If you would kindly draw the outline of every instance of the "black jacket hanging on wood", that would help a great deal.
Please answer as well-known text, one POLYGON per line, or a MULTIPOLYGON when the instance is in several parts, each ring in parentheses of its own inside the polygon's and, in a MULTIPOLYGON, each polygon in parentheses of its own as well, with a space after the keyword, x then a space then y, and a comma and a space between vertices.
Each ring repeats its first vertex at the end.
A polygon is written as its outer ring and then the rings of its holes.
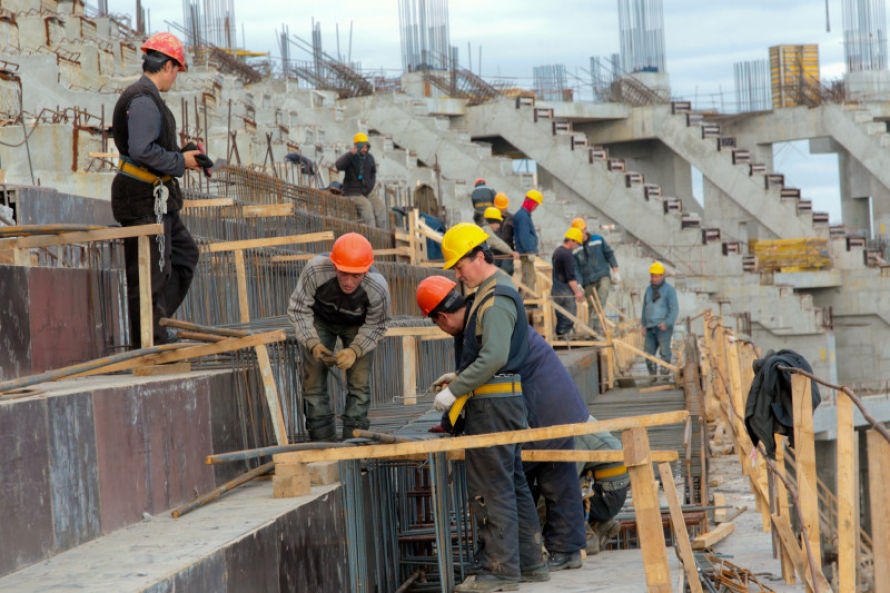
MULTIPOLYGON (((769 457, 774 458, 776 449, 774 434, 788 435, 793 446, 793 409, 790 372, 777 370, 778 366, 794 367, 812 373, 812 368, 803 356, 791 350, 781 350, 777 352, 769 351, 766 356, 753 362, 753 368, 756 374, 747 397, 745 413, 745 426, 754 445, 762 441, 769 457)), ((814 411, 821 401, 818 384, 812 383, 812 406, 814 411)))

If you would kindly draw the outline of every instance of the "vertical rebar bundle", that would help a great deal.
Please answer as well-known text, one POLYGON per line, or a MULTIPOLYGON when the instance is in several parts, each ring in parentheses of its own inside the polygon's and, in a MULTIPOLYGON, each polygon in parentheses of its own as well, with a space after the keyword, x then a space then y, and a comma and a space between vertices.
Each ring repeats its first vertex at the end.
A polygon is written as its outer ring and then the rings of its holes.
POLYGON ((539 99, 547 101, 561 101, 565 100, 564 94, 567 87, 567 82, 566 69, 564 64, 553 64, 549 65, 534 66, 533 70, 534 84, 534 91, 539 99))
POLYGON ((448 58, 451 54, 448 8, 448 0, 399 0, 399 13, 403 70, 410 72, 421 70, 446 70, 453 66, 448 58))
POLYGON ((223 48, 236 48, 237 42, 234 7, 234 0, 203 0, 199 3, 195 0, 182 0, 183 18, 189 39, 197 46, 212 45, 223 48))
POLYGON ((769 64, 767 60, 754 60, 734 63, 734 71, 736 98, 739 112, 749 112, 767 110, 771 108, 769 64))
POLYGON ((863 71, 877 71, 886 69, 887 43, 887 30, 885 6, 885 0, 843 0, 842 9, 844 33, 844 49, 848 72, 863 71))
POLYGON ((620 47, 623 72, 665 72, 664 20, 661 0, 618 0, 620 47))

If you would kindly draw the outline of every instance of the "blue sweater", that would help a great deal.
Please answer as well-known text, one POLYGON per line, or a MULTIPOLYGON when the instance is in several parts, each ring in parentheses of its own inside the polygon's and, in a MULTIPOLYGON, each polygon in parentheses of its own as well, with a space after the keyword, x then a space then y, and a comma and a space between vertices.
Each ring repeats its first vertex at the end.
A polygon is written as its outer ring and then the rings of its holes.
POLYGON ((521 254, 538 254, 538 237, 531 218, 531 213, 521 207, 513 216, 514 232, 514 242, 515 250, 521 254))
POLYGON ((654 299, 654 286, 650 283, 645 292, 642 311, 641 321, 642 327, 649 328, 655 327, 662 323, 668 328, 672 328, 678 316, 678 301, 675 289, 663 279, 658 286, 659 299, 654 299))

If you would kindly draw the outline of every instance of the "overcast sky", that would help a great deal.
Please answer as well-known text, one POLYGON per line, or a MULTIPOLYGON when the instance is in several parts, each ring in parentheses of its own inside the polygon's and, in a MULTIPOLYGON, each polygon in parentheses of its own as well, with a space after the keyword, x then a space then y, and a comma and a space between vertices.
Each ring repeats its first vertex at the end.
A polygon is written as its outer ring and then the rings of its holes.
MULTIPOLYGON (((769 45, 819 43, 822 80, 840 79, 844 71, 843 62, 841 0, 828 0, 830 32, 826 31, 826 0, 663 0, 666 60, 673 96, 694 99, 697 107, 735 108, 734 62, 767 59, 769 45)), ((537 65, 564 64, 570 75, 585 78, 590 56, 608 56, 619 51, 617 0, 449 0, 451 44, 459 49, 461 65, 467 67, 468 43, 472 50, 472 69, 478 73, 480 48, 482 76, 515 78, 517 86, 532 87, 532 68, 537 65)), ((234 0, 239 46, 244 40, 248 49, 278 55, 275 33, 287 26, 291 34, 311 40, 312 18, 321 24, 324 51, 335 56, 338 50, 336 32, 339 27, 339 51, 345 57, 349 47, 349 31, 352 27, 351 57, 365 69, 384 69, 390 77, 401 72, 398 2, 394 0, 344 0, 320 1, 266 0, 255 6, 244 0, 234 0)), ((813 199, 817 210, 829 210, 833 223, 840 222, 836 159, 831 155, 808 156, 806 143, 797 143, 776 149, 776 169, 782 171, 791 184, 803 188, 804 197, 813 199)), ((167 30, 164 20, 182 21, 182 3, 178 0, 142 1, 150 10, 151 30, 167 30)), ((132 14, 136 1, 109 0, 110 11, 132 14)), ((305 60, 309 56, 292 47, 292 57, 305 60)))

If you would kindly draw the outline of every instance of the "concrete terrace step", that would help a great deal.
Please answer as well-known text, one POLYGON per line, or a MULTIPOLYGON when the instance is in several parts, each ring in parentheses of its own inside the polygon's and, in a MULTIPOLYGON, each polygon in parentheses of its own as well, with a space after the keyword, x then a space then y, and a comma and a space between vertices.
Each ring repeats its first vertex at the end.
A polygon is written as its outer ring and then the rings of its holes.
POLYGON ((0 579, 0 590, 9 593, 55 593, 79 591, 94 593, 188 592, 309 591, 316 593, 340 593, 348 588, 344 522, 338 484, 312 488, 312 495, 293 498, 273 498, 271 481, 265 480, 251 483, 176 520, 167 513, 159 514, 0 579))

